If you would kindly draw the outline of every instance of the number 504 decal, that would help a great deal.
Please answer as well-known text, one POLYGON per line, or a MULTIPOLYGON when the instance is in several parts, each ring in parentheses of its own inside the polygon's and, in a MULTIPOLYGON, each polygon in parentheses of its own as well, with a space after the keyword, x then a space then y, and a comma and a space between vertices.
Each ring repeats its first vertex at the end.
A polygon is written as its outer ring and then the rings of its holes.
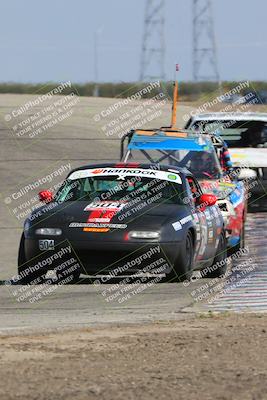
POLYGON ((54 240, 50 239, 41 239, 43 240, 39 240, 39 250, 53 250, 55 249, 54 244, 54 240))

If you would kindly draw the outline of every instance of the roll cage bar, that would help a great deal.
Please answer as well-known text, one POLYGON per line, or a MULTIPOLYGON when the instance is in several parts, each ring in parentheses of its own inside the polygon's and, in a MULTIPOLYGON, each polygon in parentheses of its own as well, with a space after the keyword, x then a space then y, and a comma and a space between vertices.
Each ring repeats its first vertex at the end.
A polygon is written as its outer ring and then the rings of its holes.
MULTIPOLYGON (((157 158, 155 158, 144 149, 138 149, 146 158, 150 163, 159 163, 167 159, 170 165, 174 162, 179 163, 180 161, 175 155, 176 150, 171 150, 153 149, 153 152, 157 152, 157 158)), ((135 130, 131 130, 122 137, 120 147, 120 161, 124 162, 128 162, 132 155, 132 151, 128 149, 128 145, 129 145, 133 136, 136 132, 135 130)), ((223 140, 219 137, 215 135, 209 134, 209 136, 215 149, 216 154, 219 160, 220 155, 220 151, 224 144, 223 140)), ((170 131, 170 127, 164 127, 159 130, 150 129, 142 131, 149 133, 148 138, 149 142, 149 136, 156 136, 158 131, 163 132, 167 129, 170 131)), ((192 131, 187 130, 172 130, 175 134, 175 132, 192 133, 192 131)), ((176 139, 179 140, 179 138, 176 139)))

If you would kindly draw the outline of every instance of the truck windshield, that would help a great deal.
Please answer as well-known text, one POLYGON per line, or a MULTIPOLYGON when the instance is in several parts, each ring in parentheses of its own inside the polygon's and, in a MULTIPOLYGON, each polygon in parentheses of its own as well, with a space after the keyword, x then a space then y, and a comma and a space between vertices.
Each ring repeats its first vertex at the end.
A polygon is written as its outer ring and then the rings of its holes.
POLYGON ((192 128, 199 132, 211 133, 220 135, 226 142, 229 147, 267 147, 267 123, 262 122, 258 121, 251 121, 247 120, 239 121, 231 120, 213 120, 205 121, 203 120, 195 122, 192 128))

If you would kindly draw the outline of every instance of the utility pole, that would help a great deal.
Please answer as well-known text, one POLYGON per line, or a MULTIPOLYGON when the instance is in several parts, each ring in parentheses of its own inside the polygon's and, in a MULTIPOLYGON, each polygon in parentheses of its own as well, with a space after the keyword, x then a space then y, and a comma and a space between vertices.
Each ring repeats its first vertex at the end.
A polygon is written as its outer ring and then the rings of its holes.
POLYGON ((95 30, 94 37, 94 79, 95 85, 93 91, 93 95, 94 97, 98 97, 99 95, 99 84, 98 80, 99 58, 99 37, 102 31, 102 28, 98 28, 96 32, 95 30))
POLYGON ((142 47, 141 60, 140 81, 153 81, 158 80, 163 81, 165 78, 165 54, 164 31, 165 18, 164 15, 165 0, 146 0, 145 16, 144 23, 144 30, 142 47))
POLYGON ((215 38, 214 25, 211 0, 192 0, 193 8, 193 77, 195 81, 217 81, 219 86, 221 85, 218 67, 217 54, 216 42, 215 38))

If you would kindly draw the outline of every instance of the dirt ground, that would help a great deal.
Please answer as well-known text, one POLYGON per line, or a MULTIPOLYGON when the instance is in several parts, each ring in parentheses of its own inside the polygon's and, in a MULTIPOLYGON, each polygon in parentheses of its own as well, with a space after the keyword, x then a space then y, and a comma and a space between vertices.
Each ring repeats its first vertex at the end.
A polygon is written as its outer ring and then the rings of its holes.
POLYGON ((267 396, 267 316, 262 314, 257 315, 215 314, 201 314, 197 316, 186 315, 179 321, 167 323, 159 321, 152 324, 119 326, 44 334, 20 336, 0 336, 0 398, 6 400, 19 398, 28 400, 75 399, 81 400, 90 399, 130 399, 229 400, 265 400, 267 396))

